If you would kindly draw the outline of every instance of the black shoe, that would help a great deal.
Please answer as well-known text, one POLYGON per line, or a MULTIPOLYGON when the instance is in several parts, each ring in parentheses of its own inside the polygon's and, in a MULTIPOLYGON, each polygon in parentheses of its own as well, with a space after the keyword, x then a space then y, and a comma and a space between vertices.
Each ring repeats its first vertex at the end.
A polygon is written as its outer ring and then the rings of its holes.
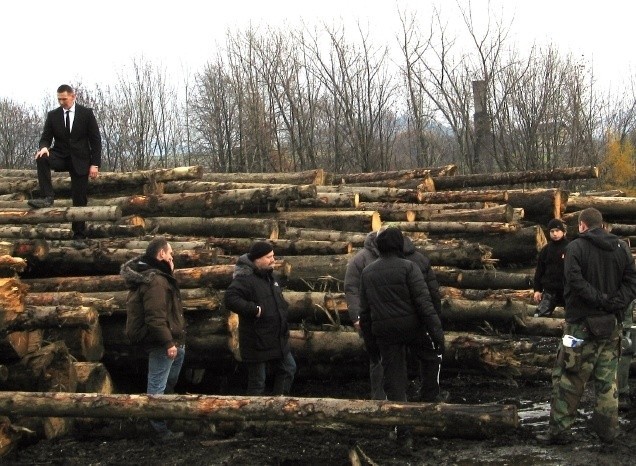
POLYGON ((47 197, 45 198, 40 198, 32 199, 27 201, 28 205, 35 209, 44 208, 45 208, 53 206, 54 200, 53 198, 47 197))
POLYGON ((539 434, 535 437, 538 442, 545 445, 565 445, 571 443, 573 440, 571 434, 564 432, 555 433, 549 432, 543 434, 539 434))

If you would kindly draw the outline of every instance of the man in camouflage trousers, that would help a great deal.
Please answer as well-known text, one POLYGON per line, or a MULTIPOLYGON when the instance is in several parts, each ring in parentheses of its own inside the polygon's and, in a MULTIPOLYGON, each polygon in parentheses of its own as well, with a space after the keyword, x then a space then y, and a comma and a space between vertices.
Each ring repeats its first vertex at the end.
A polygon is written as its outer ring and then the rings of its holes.
POLYGON ((619 360, 623 314, 628 305, 636 296, 636 268, 629 248, 626 243, 604 229, 602 215, 597 209, 589 208, 582 211, 579 216, 579 237, 570 243, 566 249, 564 270, 565 276, 565 318, 564 337, 559 346, 552 378, 553 383, 548 433, 536 436, 538 441, 548 444, 563 444, 572 441, 567 431, 575 421, 578 406, 588 378, 593 380, 596 401, 592 419, 592 428, 603 442, 611 443, 619 433, 618 422, 617 366, 619 360))

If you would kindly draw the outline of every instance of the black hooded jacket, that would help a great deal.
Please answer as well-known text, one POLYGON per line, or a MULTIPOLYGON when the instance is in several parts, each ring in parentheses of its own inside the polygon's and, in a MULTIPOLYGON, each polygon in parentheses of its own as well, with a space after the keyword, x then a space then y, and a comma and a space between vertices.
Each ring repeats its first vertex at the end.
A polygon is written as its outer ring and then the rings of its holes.
POLYGON ((625 309, 629 303, 636 298, 636 269, 631 251, 625 242, 601 228, 593 228, 579 235, 579 237, 571 242, 566 249, 564 270, 565 276, 564 298, 566 303, 565 310, 566 321, 574 323, 593 315, 602 315, 615 309, 625 309))
POLYGON ((565 251, 569 241, 565 236, 558 241, 551 241, 540 251, 534 277, 534 291, 563 291, 564 287, 564 265, 565 251))
POLYGON ((238 258, 232 282, 226 291, 224 300, 226 309, 239 314, 239 347, 242 360, 248 362, 262 362, 281 358, 289 352, 288 305, 283 296, 282 291, 271 269, 266 270, 258 269, 246 253, 238 258), (258 310, 257 306, 261 307, 261 315, 257 318, 258 310))

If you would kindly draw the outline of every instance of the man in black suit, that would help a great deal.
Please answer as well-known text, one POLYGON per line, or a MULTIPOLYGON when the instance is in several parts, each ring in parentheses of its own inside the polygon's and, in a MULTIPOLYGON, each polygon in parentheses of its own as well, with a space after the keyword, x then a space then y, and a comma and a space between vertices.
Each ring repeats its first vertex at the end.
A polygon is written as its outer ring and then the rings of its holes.
MULTIPOLYGON (((37 166, 39 188, 43 197, 27 201, 32 208, 51 207, 54 201, 54 193, 51 178, 51 170, 69 172, 71 179, 72 206, 86 206, 88 201, 87 194, 89 177, 95 179, 98 175, 101 159, 101 136, 93 110, 76 103, 75 91, 69 85, 63 84, 57 90, 57 99, 61 106, 48 113, 39 143, 39 149, 35 155, 37 166)), ((72 222, 73 238, 78 247, 85 247, 83 242, 86 237, 85 221, 72 222)))

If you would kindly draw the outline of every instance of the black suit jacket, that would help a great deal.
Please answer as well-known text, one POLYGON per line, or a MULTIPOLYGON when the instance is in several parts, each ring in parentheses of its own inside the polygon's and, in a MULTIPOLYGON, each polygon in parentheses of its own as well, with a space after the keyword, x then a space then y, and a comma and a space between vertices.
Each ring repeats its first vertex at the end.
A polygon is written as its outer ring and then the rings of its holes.
POLYGON ((64 116, 64 110, 61 106, 48 112, 43 131, 39 144, 39 148, 47 147, 61 157, 70 157, 75 172, 80 175, 88 175, 91 164, 100 167, 102 146, 98 124, 92 109, 83 106, 76 103, 74 120, 70 137, 65 127, 64 116))

